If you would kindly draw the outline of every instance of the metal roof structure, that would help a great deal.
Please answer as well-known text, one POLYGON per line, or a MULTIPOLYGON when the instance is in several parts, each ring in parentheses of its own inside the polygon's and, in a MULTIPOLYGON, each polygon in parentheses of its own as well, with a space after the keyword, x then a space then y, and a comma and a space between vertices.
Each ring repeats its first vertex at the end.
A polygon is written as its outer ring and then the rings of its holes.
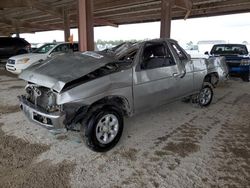
MULTIPOLYGON (((64 20, 66 13, 69 17, 69 24, 72 29, 78 27, 78 0, 0 0, 0 35, 8 35, 11 33, 16 33, 17 31, 21 33, 51 30, 64 30, 64 20)), ((112 26, 117 26, 121 24, 138 23, 155 21, 159 21, 161 18, 161 0, 93 0, 93 5, 94 25, 97 26, 107 25, 112 26)), ((177 5, 178 3, 186 0, 175 0, 175 5, 172 10, 172 19, 183 19, 188 16, 189 18, 213 16, 220 15, 238 13, 250 12, 250 0, 191 0, 192 4, 187 15, 187 9, 177 5)))

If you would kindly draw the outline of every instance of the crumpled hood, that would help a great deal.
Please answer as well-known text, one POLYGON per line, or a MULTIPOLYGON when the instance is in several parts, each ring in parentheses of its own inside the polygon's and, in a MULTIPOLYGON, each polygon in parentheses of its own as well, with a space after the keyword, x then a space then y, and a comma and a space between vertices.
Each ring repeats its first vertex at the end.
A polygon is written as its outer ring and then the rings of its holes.
POLYGON ((60 92, 63 88, 67 82, 70 82, 83 76, 97 69, 102 67, 111 62, 116 60, 104 54, 105 53, 89 52, 82 53, 73 53, 69 54, 59 55, 55 57, 34 65, 23 71, 18 77, 29 82, 35 83, 35 84, 50 88, 58 92, 60 92))

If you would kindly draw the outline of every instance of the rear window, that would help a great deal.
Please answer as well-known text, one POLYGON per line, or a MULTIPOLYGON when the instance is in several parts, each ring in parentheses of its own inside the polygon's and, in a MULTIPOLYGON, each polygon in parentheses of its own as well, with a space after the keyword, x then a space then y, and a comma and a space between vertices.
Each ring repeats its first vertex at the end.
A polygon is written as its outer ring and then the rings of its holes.
POLYGON ((246 46, 242 45, 216 45, 212 48, 211 53, 211 54, 220 55, 246 55, 248 54, 248 50, 247 50, 246 46))

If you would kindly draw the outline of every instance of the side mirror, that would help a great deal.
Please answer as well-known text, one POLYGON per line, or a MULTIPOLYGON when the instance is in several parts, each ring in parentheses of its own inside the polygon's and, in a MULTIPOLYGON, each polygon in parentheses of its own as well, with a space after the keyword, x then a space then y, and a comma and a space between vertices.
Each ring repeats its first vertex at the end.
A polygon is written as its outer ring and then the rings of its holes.
POLYGON ((208 55, 209 55, 209 52, 207 51, 203 54, 208 55))

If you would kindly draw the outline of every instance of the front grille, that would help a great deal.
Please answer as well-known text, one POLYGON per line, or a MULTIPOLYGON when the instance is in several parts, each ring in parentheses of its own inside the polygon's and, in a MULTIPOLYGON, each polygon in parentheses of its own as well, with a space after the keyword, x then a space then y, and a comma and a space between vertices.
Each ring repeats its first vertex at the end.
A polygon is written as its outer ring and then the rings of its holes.
POLYGON ((15 64, 15 60, 9 59, 8 59, 7 63, 10 64, 15 64))
POLYGON ((241 63, 239 62, 227 61, 228 68, 229 67, 239 67, 241 63))
POLYGON ((36 105, 49 112, 49 111, 53 111, 53 110, 57 109, 56 100, 56 94, 53 92, 48 88, 43 87, 39 86, 29 85, 26 88, 26 90, 28 94, 28 100, 32 103, 36 105))

